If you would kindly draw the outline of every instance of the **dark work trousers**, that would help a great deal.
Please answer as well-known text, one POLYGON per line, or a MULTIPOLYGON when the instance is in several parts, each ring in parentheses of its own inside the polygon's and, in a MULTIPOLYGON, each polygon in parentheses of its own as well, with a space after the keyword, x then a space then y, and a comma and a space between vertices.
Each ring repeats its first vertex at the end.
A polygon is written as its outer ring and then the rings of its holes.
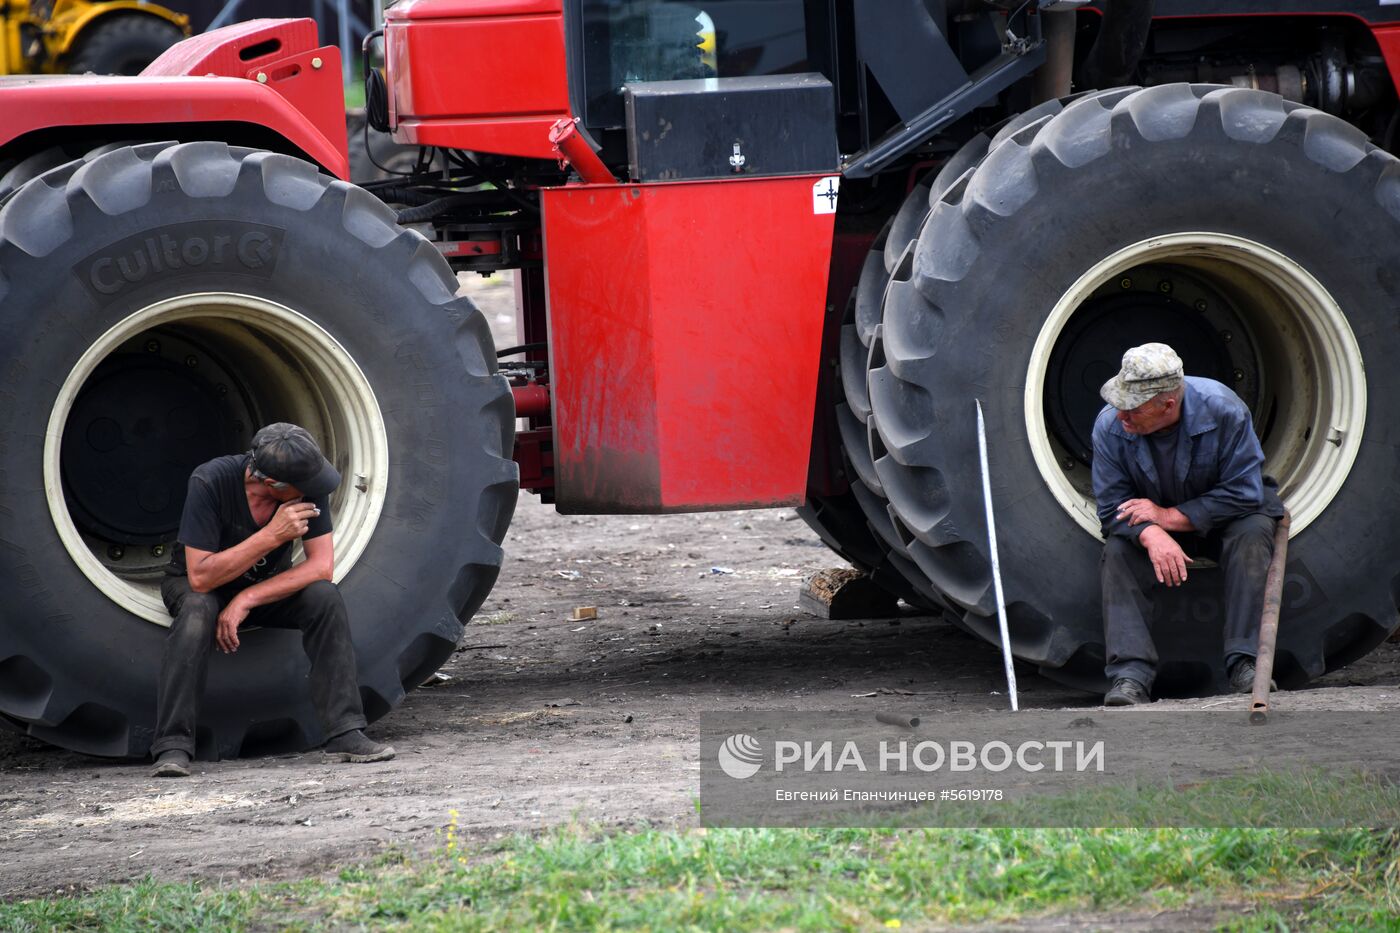
MULTIPOLYGON (((1205 556, 1219 563, 1225 576, 1224 654, 1227 669, 1238 657, 1255 657, 1267 573, 1272 557, 1275 519, 1258 513, 1243 516, 1204 536, 1191 533, 1173 534, 1189 558, 1205 556)), ((1154 680, 1158 658, 1149 628, 1154 593, 1162 592, 1166 585, 1158 583, 1146 550, 1136 542, 1120 536, 1111 536, 1105 544, 1101 565, 1102 601, 1107 660, 1105 671, 1110 683, 1123 676, 1136 680, 1150 691, 1154 680)))
MULTIPOLYGON (((335 584, 317 580, 288 598, 253 609, 239 630, 252 626, 301 629, 303 648, 311 662, 310 695, 327 738, 365 726, 346 607, 335 584)), ((225 588, 209 593, 193 592, 186 577, 167 576, 160 591, 173 620, 163 653, 157 703, 157 726, 151 755, 178 748, 194 756, 199 704, 204 690, 211 651, 219 650, 215 641, 218 615, 238 590, 225 588)))

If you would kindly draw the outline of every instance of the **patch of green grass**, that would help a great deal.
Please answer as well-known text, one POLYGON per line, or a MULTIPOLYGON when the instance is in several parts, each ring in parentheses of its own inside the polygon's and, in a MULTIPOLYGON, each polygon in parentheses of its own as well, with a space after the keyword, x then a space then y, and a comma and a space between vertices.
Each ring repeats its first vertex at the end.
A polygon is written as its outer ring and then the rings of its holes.
MULTIPOLYGON (((557 929, 729 930, 744 929, 834 930, 909 927, 932 921, 961 924, 1073 910, 1163 909, 1223 901, 1253 903, 1257 910, 1226 927, 1241 931, 1310 928, 1392 930, 1400 903, 1400 829, 1299 829, 703 829, 610 834, 570 825, 537 837, 515 836, 486 851, 463 851, 453 813, 434 857, 349 867, 331 879, 225 888, 146 882, 75 897, 0 904, 0 929, 397 928, 430 930, 557 929)), ((1276 785, 1281 793, 1300 792, 1296 783, 1276 785)))
POLYGON ((260 889, 217 888, 191 884, 159 883, 147 880, 135 884, 109 887, 77 897, 50 898, 0 905, 0 929, 17 933, 57 930, 96 930, 113 932, 205 929, 236 930, 246 929, 253 917, 277 912, 276 896, 260 889))
POLYGON ((345 86, 345 105, 347 110, 363 109, 365 105, 365 91, 363 78, 361 74, 358 80, 353 80, 345 86))
POLYGON ((1388 779, 1367 773, 1334 774, 1297 771, 1267 771, 1192 783, 1133 783, 1061 795, 1039 794, 1001 803, 938 803, 882 820, 873 811, 860 825, 903 825, 983 827, 1005 826, 1078 827, 1089 828, 1159 826, 1192 827, 1291 827, 1400 826, 1400 786, 1388 779))
POLYGON ((1321 897, 1302 896, 1278 899, 1265 904, 1249 916, 1228 920, 1219 926, 1221 933, 1277 933, 1302 930, 1327 930, 1336 933, 1371 933, 1400 930, 1400 920, 1393 902, 1379 902, 1362 894, 1344 893, 1321 897))

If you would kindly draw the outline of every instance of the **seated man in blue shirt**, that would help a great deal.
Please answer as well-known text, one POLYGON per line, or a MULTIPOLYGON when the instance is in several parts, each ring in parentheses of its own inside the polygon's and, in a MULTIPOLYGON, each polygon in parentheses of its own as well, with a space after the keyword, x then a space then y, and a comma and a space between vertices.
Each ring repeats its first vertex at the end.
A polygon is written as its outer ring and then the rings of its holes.
POLYGON ((1149 630, 1153 587, 1184 584, 1191 559, 1185 549, 1219 561, 1225 576, 1224 654, 1231 689, 1246 694, 1252 689, 1264 584, 1272 554, 1275 522, 1285 511, 1271 480, 1262 475, 1263 454, 1246 405, 1227 386, 1208 378, 1184 376, 1181 358, 1166 344, 1149 343, 1125 352, 1120 373, 1102 386, 1099 394, 1109 404, 1098 414, 1093 431, 1092 481, 1105 541, 1101 570, 1107 677, 1111 683, 1104 705, 1119 706, 1149 702, 1158 656, 1149 630))

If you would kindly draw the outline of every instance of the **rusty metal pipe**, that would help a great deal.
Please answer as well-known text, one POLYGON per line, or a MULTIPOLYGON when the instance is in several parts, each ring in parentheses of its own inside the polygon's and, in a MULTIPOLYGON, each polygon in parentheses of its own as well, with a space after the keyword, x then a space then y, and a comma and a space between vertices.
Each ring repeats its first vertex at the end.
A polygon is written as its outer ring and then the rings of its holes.
POLYGON ((906 728, 915 728, 919 725, 920 721, 919 717, 902 714, 898 714, 883 712, 877 712, 875 717, 877 721, 886 724, 894 725, 906 728))
POLYGON ((1045 63, 1036 72, 1031 83, 1031 104, 1067 97, 1071 94, 1076 22, 1076 15, 1073 10, 1041 13, 1042 34, 1047 50, 1045 63))
POLYGON ((558 154, 561 165, 571 165, 585 182, 596 184, 616 184, 617 180, 594 151, 579 129, 577 119, 561 119, 552 126, 549 135, 549 140, 558 154))
POLYGON ((1281 606, 1291 516, 1285 508, 1285 513, 1276 524, 1273 554, 1266 579, 1264 601, 1262 610, 1250 715, 1250 722, 1257 725, 1267 722, 1268 703, 1281 606))

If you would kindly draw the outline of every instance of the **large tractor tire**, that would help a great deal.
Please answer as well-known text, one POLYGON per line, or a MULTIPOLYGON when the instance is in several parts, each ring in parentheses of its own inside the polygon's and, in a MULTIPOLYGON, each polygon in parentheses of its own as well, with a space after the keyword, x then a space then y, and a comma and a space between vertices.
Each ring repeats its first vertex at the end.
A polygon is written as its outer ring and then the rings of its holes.
POLYGON ((19 160, 7 161, 0 173, 0 202, 11 195, 26 183, 44 172, 73 160, 81 153, 71 152, 64 147, 55 146, 46 148, 19 160))
MULTIPOLYGON (((378 719, 447 658, 497 576, 517 490, 511 394, 497 370, 488 326, 433 247, 371 196, 289 156, 210 143, 127 146, 53 169, 18 188, 0 214, 0 535, 0 715, 41 739, 96 756, 143 756, 151 745, 158 668, 169 621, 157 593, 192 468, 208 458, 245 449, 261 423, 290 420, 310 428, 345 479, 332 498, 338 582, 349 606, 366 715, 378 719)), ((251 630, 235 656, 213 653, 197 736, 198 755, 205 758, 305 749, 323 740, 307 689, 308 664, 295 631, 251 630)))
POLYGON ((168 21, 147 13, 118 13, 99 18, 84 29, 67 64, 68 73, 75 74, 138 75, 168 48, 184 38, 183 31, 168 21))
POLYGON ((872 244, 845 315, 840 335, 838 366, 844 396, 834 409, 851 489, 847 497, 856 507, 847 525, 852 527, 841 540, 854 540, 857 526, 864 532, 866 547, 881 555, 878 564, 884 571, 871 577, 915 605, 937 611, 957 621, 960 617, 917 564, 922 545, 904 530, 891 514, 871 453, 867 376, 871 347, 882 320, 884 302, 893 277, 900 289, 908 280, 912 259, 905 253, 918 235, 933 202, 985 156, 988 151, 1017 130, 1059 112, 1064 102, 1051 100, 1005 121, 1001 126, 975 135, 938 169, 916 184, 872 244))
MULTIPOLYGON (((889 289, 871 353, 869 388, 877 476, 900 526, 922 546, 920 567, 982 636, 996 641, 996 617, 978 466, 975 399, 986 409, 1002 570, 1013 652, 1059 680, 1092 690, 1104 687, 1098 566, 1102 548, 1089 482, 1089 431, 1101 404, 1096 392, 1126 348, 1153 339, 1175 345, 1190 372, 1230 384, 1248 404, 1294 523, 1275 676, 1291 687, 1362 656, 1395 629, 1400 510, 1393 502, 1400 395, 1390 383, 1400 345, 1396 316, 1400 285, 1400 164, 1341 119, 1253 90, 1179 84, 1099 93, 1012 134, 937 200, 912 249, 907 290, 889 289)), ((1155 632, 1162 663, 1157 681, 1162 692, 1201 693, 1220 688, 1220 572, 1196 567, 1186 587, 1163 594, 1155 632)))
POLYGON ((919 580, 900 561, 898 555, 890 555, 890 548, 877 537, 867 522, 859 502, 851 491, 840 494, 828 496, 809 495, 805 505, 797 509, 798 514, 818 535, 825 544, 882 589, 913 607, 940 616, 946 608, 938 597, 915 587, 911 580, 919 580))

